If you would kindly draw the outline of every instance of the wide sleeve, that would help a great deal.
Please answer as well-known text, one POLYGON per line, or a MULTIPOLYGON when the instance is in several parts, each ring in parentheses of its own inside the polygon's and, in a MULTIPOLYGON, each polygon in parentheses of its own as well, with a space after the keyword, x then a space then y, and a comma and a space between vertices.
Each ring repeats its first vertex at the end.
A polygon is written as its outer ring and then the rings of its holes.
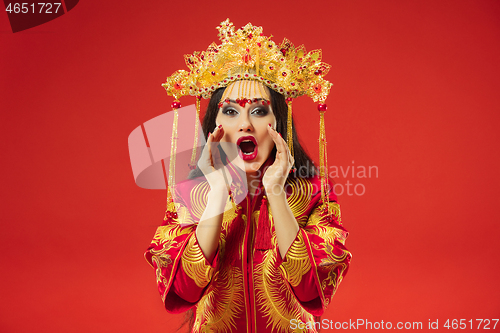
POLYGON ((285 279, 293 291, 297 299, 306 310, 314 315, 321 315, 329 304, 340 283, 347 272, 352 254, 345 248, 345 243, 348 233, 342 225, 339 205, 334 201, 336 198, 334 194, 330 198, 331 202, 323 205, 318 199, 314 205, 314 202, 317 197, 312 199, 310 210, 305 218, 307 222, 302 225, 299 221, 300 229, 296 238, 288 250, 283 260, 279 257, 277 263, 285 279))
POLYGON ((192 307, 198 302, 207 286, 210 282, 218 259, 218 252, 211 264, 205 257, 198 244, 195 233, 198 222, 193 217, 187 207, 181 200, 177 199, 175 206, 171 205, 167 208, 163 225, 158 227, 151 243, 145 254, 145 258, 155 270, 158 289, 167 311, 174 313, 182 312, 192 307))

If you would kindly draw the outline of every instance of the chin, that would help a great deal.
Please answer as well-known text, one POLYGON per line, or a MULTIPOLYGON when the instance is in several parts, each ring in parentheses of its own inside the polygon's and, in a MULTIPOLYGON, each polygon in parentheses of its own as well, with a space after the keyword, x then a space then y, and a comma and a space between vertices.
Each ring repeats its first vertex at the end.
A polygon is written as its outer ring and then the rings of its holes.
POLYGON ((258 172, 263 163, 255 162, 249 162, 245 161, 244 163, 245 171, 247 174, 254 174, 258 172))

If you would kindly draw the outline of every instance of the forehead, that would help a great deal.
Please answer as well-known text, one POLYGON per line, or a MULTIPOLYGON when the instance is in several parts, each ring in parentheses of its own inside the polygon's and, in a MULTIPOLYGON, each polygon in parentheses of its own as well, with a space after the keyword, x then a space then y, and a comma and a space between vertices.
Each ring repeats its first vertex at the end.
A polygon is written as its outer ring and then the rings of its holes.
POLYGON ((250 80, 243 80, 234 82, 227 86, 226 90, 224 94, 224 98, 228 98, 232 100, 240 99, 242 98, 253 99, 255 98, 269 100, 269 95, 268 88, 261 83, 256 81, 250 80))

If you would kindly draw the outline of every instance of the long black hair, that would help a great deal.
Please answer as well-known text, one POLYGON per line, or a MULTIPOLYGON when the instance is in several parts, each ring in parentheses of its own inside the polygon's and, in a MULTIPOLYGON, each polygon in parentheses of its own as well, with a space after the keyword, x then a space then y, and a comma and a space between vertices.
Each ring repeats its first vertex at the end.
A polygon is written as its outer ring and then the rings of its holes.
MULTIPOLYGON (((292 133, 294 157, 294 170, 289 174, 288 178, 308 178, 318 174, 315 164, 302 147, 300 143, 295 129, 295 125, 292 117, 292 133)), ((271 106, 276 119, 276 131, 281 134, 283 138, 287 138, 287 127, 288 107, 284 96, 281 94, 269 88, 271 99, 271 106)), ((226 88, 219 88, 213 93, 208 105, 205 115, 202 122, 202 128, 205 139, 208 139, 208 132, 214 132, 216 125, 216 120, 219 110, 219 103, 226 88)), ((190 173, 189 178, 200 177, 204 175, 198 167, 190 173)), ((274 159, 276 152, 275 146, 271 152, 271 157, 274 159)))

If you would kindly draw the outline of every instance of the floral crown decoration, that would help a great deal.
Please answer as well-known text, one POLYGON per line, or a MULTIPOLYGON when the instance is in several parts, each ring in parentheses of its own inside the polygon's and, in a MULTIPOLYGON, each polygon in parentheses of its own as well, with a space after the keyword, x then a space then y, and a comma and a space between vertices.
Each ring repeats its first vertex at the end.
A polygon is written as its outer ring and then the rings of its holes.
MULTIPOLYGON (((286 37, 279 46, 272 41, 271 36, 267 37, 263 35, 263 28, 254 26, 250 23, 236 31, 233 23, 227 18, 217 28, 219 32, 220 45, 213 43, 209 45, 206 51, 196 52, 184 56, 185 62, 189 70, 177 70, 162 84, 168 95, 173 96, 175 100, 172 104, 174 111, 182 106, 178 98, 189 95, 197 97, 196 108, 199 117, 200 102, 201 98, 209 99, 217 89, 227 86, 236 81, 245 80, 256 81, 285 96, 288 107, 287 140, 290 151, 293 156, 292 121, 292 99, 299 96, 307 95, 315 102, 319 102, 318 107, 320 114, 320 175, 322 182, 322 194, 323 202, 329 198, 325 197, 327 183, 325 174, 326 164, 326 145, 324 121, 324 113, 326 109, 325 101, 328 96, 332 84, 323 78, 329 71, 331 66, 322 62, 322 50, 314 50, 307 53, 304 46, 295 47, 286 37)), ((174 129, 172 133, 171 157, 175 155, 176 147, 176 117, 174 116, 174 129)), ((175 161, 170 160, 169 184, 174 184, 173 174, 175 161)), ((251 101, 244 96, 240 96, 236 101, 243 106, 251 101)), ((189 168, 195 168, 196 148, 196 141, 189 168)), ((223 102, 229 102, 223 95, 219 104, 221 107, 223 102)), ((199 137, 196 128, 195 138, 199 137)), ((263 103, 270 103, 264 99, 263 103)))

